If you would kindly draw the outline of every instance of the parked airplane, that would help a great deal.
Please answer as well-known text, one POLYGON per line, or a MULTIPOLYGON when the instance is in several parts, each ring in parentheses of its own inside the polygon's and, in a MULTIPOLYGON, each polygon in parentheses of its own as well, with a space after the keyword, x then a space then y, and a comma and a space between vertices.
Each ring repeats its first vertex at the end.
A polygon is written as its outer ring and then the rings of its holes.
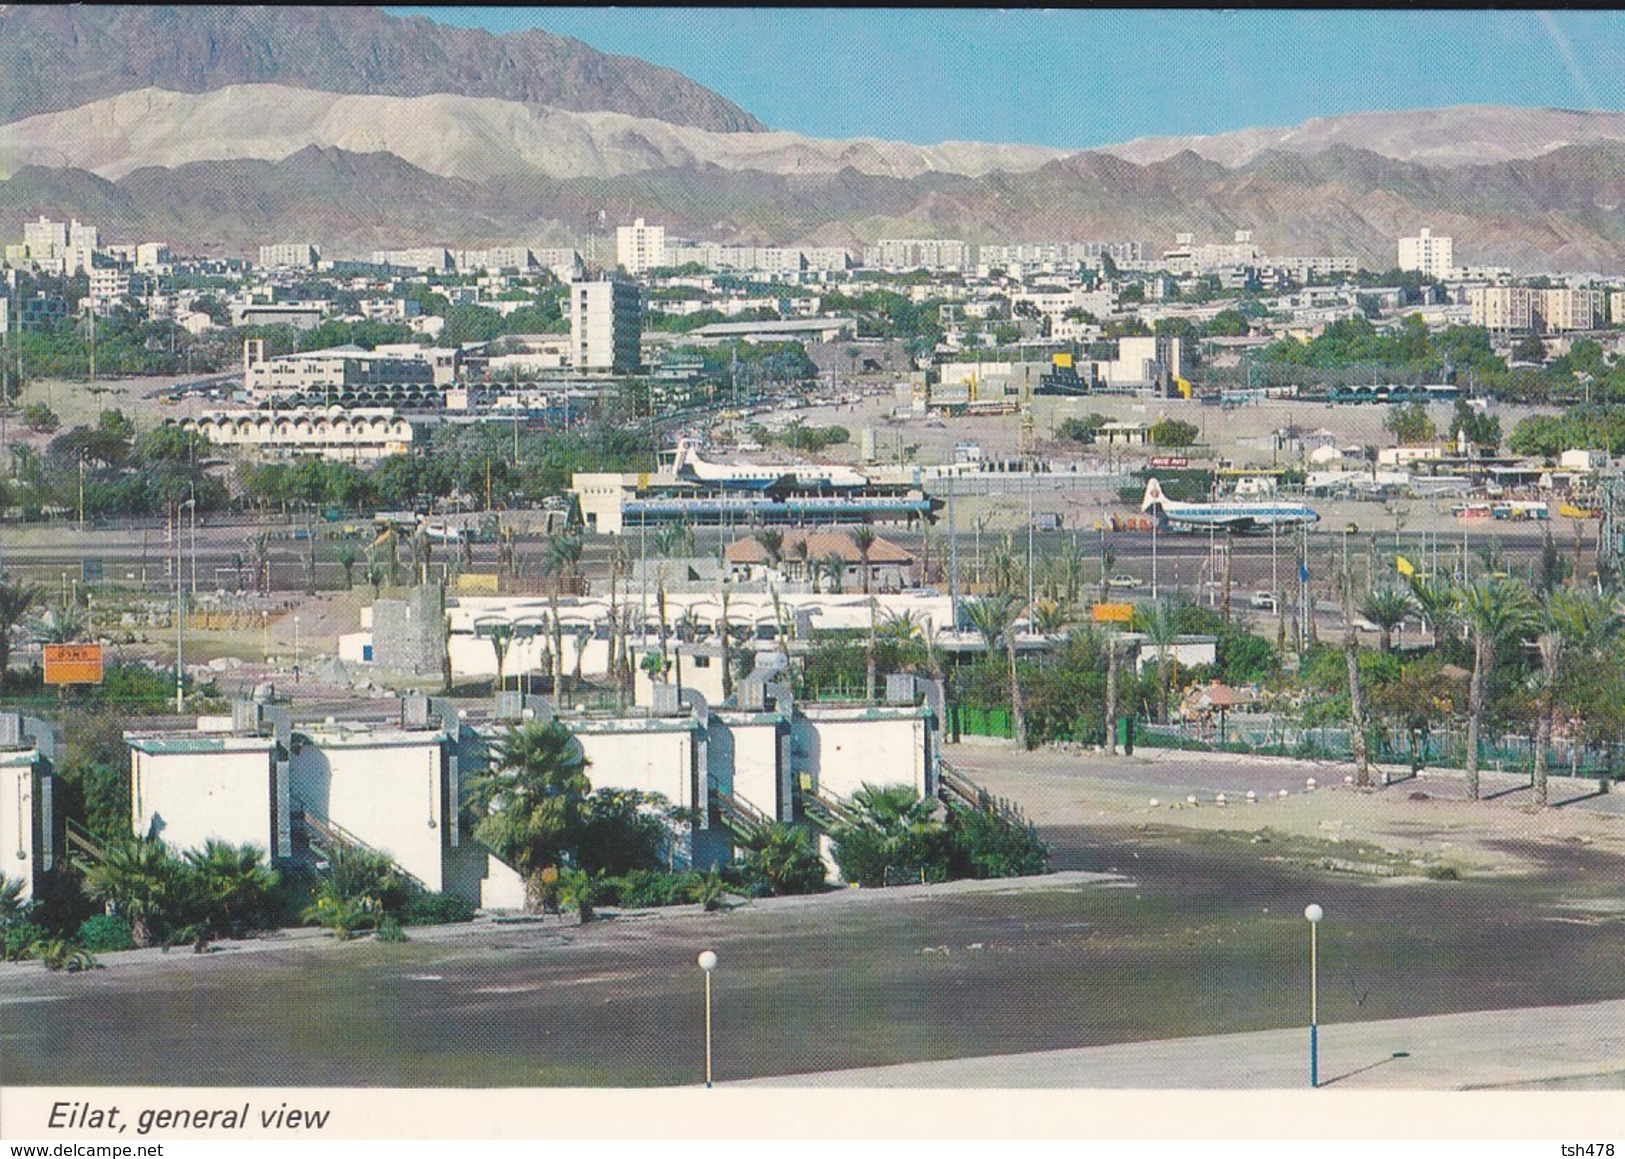
POLYGON ((1268 500, 1245 502, 1192 503, 1166 499, 1157 478, 1148 479, 1141 510, 1156 511, 1160 526, 1177 531, 1189 531, 1215 529, 1244 533, 1268 530, 1272 527, 1293 527, 1315 523, 1320 519, 1319 513, 1302 503, 1283 500, 1268 500))
POLYGON ((849 467, 801 464, 782 467, 745 464, 729 465, 708 462, 699 456, 699 443, 692 439, 680 439, 672 467, 676 475, 728 489, 766 490, 817 487, 862 487, 869 483, 867 477, 849 467))

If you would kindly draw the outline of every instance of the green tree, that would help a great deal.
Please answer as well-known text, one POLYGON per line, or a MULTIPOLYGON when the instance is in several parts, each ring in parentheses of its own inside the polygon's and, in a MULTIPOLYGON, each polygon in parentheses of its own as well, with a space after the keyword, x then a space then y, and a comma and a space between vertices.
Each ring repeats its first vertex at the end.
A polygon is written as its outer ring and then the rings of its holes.
POLYGON ((1458 615, 1470 632, 1473 645, 1473 664, 1468 695, 1466 774, 1468 794, 1473 799, 1479 798, 1479 742, 1487 682, 1494 673, 1497 645, 1532 624, 1533 608, 1527 588, 1516 582, 1490 576, 1459 592, 1457 599, 1458 615))
POLYGON ((1392 649, 1393 631, 1413 612, 1415 607, 1409 595, 1396 589, 1382 589, 1370 593, 1362 607, 1362 616, 1377 626, 1380 632, 1380 651, 1388 654, 1392 649))
POLYGON ((1149 435, 1155 445, 1161 447, 1178 448, 1192 446, 1201 433, 1197 426, 1170 417, 1162 419, 1150 428, 1149 435))
POLYGON ((989 657, 1002 645, 1006 653, 1010 687, 1010 702, 1012 726, 1017 746, 1023 749, 1028 748, 1028 731, 1022 691, 1016 658, 1015 624, 1022 611, 1022 601, 1009 591, 979 597, 965 604, 965 612, 973 626, 983 638, 989 657))
POLYGON ((1424 405, 1417 401, 1391 408, 1383 425, 1403 444, 1411 445, 1431 443, 1436 438, 1437 430, 1424 405))
POLYGON ((866 886, 883 886, 894 869, 923 879, 945 875, 944 825, 934 817, 938 802, 931 798, 922 798, 908 785, 877 786, 865 784, 850 799, 857 820, 835 833, 834 857, 845 878, 866 886))
POLYGON ((210 838, 201 850, 189 850, 185 857, 194 877, 195 898, 202 918, 213 932, 222 934, 261 923, 269 916, 279 875, 266 865, 264 851, 252 845, 233 845, 210 838))
POLYGON ((1569 589, 1558 589, 1547 594, 1540 603, 1535 620, 1540 666, 1532 677, 1537 716, 1534 774, 1534 796, 1537 807, 1545 808, 1549 802, 1548 767, 1554 719, 1560 707, 1567 708, 1582 716, 1586 714, 1588 682, 1581 678, 1586 670, 1602 664, 1625 628, 1625 622, 1615 603, 1569 589))
POLYGON ((138 946, 151 946, 157 934, 176 918, 182 887, 183 864, 172 856, 161 842, 154 840, 133 840, 109 846, 102 861, 83 866, 83 888, 90 899, 106 903, 130 922, 132 937, 138 946))
POLYGON ((786 895, 816 893, 825 888, 826 868, 807 829, 803 826, 774 822, 755 831, 741 842, 746 854, 741 859, 745 874, 774 895, 786 895))
POLYGON ((565 863, 578 842, 591 784, 584 772, 588 763, 577 741, 563 724, 532 722, 510 730, 493 754, 490 766, 473 779, 472 796, 480 815, 474 829, 475 836, 525 879, 527 907, 534 909, 541 905, 543 871, 565 863))
POLYGON ((9 670, 11 643, 10 635, 39 598, 40 588, 0 580, 0 680, 9 670))

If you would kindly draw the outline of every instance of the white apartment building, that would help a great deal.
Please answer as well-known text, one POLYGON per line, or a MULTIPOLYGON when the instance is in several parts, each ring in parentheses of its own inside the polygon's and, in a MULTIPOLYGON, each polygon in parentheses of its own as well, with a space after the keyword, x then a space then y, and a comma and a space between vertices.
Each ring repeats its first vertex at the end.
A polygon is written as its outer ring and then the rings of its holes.
POLYGON ((126 270, 114 268, 92 268, 89 272, 89 296, 92 310, 104 314, 109 307, 132 292, 131 274, 126 270))
POLYGON ((1433 237, 1430 228, 1423 227, 1417 237, 1401 237, 1398 241, 1398 268, 1403 271, 1418 271, 1429 277, 1444 279, 1450 277, 1455 267, 1453 255, 1453 239, 1449 237, 1433 237))
POLYGON ((528 247, 494 247, 481 250, 458 250, 453 255, 457 269, 463 272, 515 270, 525 272, 535 268, 536 257, 528 247))
POLYGON ((263 268, 314 268, 320 261, 320 248, 312 243, 281 243, 281 244, 260 245, 258 265, 263 268))
POLYGON ((92 268, 94 254, 100 245, 99 229, 72 219, 69 223, 53 222, 42 216, 37 221, 25 223, 23 229, 23 246, 28 260, 47 272, 71 275, 92 268))
POLYGON ((570 289, 571 363, 575 370, 623 373, 635 370, 640 363, 640 345, 644 300, 641 288, 630 282, 602 280, 574 283, 570 289))
POLYGON ((168 265, 172 260, 172 253, 167 243, 159 242, 140 243, 135 248, 134 266, 140 270, 155 270, 168 265))
POLYGON ((920 269, 939 271, 964 271, 973 267, 971 247, 963 240, 939 238, 935 239, 881 239, 873 246, 864 246, 864 266, 871 268, 901 271, 920 269))
POLYGON ((405 249, 372 251, 371 264, 417 270, 424 273, 449 272, 453 267, 450 251, 443 247, 430 246, 405 249))
POLYGON ((637 218, 631 226, 621 226, 617 228, 617 261, 632 276, 643 276, 651 269, 668 265, 665 227, 646 225, 643 218, 637 218))
POLYGON ((671 242, 666 247, 666 265, 678 267, 692 263, 709 270, 729 269, 773 274, 796 273, 807 271, 841 271, 851 267, 850 252, 841 247, 809 247, 729 246, 717 243, 671 242))

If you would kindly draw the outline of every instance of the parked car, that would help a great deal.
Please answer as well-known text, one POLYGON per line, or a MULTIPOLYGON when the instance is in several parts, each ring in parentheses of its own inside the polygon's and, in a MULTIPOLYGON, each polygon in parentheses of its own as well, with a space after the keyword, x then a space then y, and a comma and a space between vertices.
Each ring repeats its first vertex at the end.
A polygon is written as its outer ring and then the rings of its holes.
POLYGON ((1126 574, 1117 574, 1108 578, 1106 582, 1109 588, 1134 589, 1142 587, 1142 581, 1137 577, 1126 574))
POLYGON ((1257 591, 1252 594, 1250 601, 1252 608, 1265 611, 1272 612, 1277 610, 1277 599, 1272 593, 1265 591, 1257 591))

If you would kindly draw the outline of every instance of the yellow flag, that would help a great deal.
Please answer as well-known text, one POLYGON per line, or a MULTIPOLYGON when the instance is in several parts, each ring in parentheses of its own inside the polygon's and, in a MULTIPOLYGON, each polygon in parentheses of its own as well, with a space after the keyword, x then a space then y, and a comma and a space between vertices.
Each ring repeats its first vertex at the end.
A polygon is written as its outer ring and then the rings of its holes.
POLYGON ((1414 566, 1404 556, 1396 556, 1396 564, 1398 572, 1407 577, 1414 576, 1415 572, 1414 566))

